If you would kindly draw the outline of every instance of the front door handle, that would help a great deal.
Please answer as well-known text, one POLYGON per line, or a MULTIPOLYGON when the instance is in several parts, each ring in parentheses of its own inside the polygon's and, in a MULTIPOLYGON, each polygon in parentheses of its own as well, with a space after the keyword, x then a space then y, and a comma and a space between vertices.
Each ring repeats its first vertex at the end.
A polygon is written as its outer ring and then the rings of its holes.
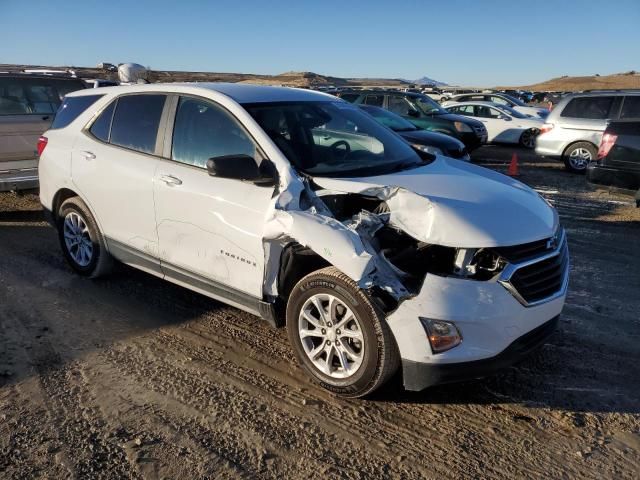
POLYGON ((89 151, 83 151, 79 153, 81 154, 80 155, 87 160, 92 160, 96 158, 96 155, 93 153, 89 151))
POLYGON ((182 184, 182 180, 174 176, 170 175, 160 175, 159 179, 164 182, 169 186, 175 186, 180 185, 182 184))

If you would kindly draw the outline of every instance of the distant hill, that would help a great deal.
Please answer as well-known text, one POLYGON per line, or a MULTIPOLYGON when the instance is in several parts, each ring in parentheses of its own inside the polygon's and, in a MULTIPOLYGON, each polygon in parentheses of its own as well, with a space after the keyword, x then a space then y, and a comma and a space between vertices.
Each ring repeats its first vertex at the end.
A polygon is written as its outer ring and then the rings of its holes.
MULTIPOLYGON (((148 77, 151 82, 230 82, 234 83, 238 82, 269 85, 278 85, 295 87, 342 86, 368 85, 398 87, 406 86, 410 83, 399 79, 345 78, 326 76, 312 72, 287 72, 276 75, 269 75, 234 73, 200 72, 172 71, 150 69, 148 77)), ((117 74, 96 68, 88 67, 59 66, 21 65, 0 64, 0 71, 20 71, 26 68, 73 69, 80 78, 99 78, 113 80, 117 80, 117 74)))
POLYGON ((448 86, 448 84, 440 81, 429 78, 429 77, 424 76, 418 79, 417 79, 410 82, 418 85, 424 85, 443 86, 448 86))
POLYGON ((640 72, 636 71, 628 71, 630 72, 607 75, 579 76, 565 76, 559 77, 540 83, 530 85, 515 87, 495 87, 500 89, 509 88, 515 88, 536 91, 578 91, 594 89, 640 89, 640 72))

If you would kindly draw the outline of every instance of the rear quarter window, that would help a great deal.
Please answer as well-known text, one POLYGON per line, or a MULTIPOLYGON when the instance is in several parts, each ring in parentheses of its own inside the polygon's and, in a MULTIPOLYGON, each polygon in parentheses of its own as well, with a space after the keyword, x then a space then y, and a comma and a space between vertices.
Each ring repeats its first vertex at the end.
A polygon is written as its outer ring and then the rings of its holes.
POLYGON ((66 127, 71 123, 90 106, 104 95, 87 95, 89 96, 70 97, 66 97, 58 109, 50 129, 58 129, 66 127))
POLYGON ((589 119, 605 119, 609 117, 609 112, 610 112, 614 97, 608 96, 604 96, 600 97, 582 97, 571 99, 561 113, 561 117, 589 119))

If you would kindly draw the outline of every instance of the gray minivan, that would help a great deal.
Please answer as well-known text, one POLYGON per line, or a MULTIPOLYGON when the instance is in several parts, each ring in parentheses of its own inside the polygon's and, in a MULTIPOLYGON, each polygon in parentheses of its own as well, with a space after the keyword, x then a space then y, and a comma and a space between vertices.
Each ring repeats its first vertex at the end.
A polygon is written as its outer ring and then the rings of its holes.
POLYGON ((538 155, 561 159, 564 161, 567 170, 577 173, 584 173, 590 160, 595 160, 602 135, 609 121, 621 119, 640 119, 640 90, 600 90, 569 95, 561 100, 549 115, 541 129, 541 134, 537 137, 535 150, 538 155))
POLYGON ((69 92, 84 89, 84 84, 79 78, 65 76, 19 73, 0 73, 0 191, 33 189, 38 187, 37 167, 38 163, 37 143, 41 134, 48 129, 63 98, 69 92))

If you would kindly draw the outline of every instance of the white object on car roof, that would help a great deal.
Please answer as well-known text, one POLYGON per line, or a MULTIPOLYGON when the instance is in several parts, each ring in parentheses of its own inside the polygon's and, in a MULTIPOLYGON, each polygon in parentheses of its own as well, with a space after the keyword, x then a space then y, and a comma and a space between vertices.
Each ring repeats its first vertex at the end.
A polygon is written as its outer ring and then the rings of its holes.
POLYGON ((148 70, 143 66, 139 64, 133 63, 125 63, 118 66, 118 75, 119 79, 122 84, 148 83, 148 70))

